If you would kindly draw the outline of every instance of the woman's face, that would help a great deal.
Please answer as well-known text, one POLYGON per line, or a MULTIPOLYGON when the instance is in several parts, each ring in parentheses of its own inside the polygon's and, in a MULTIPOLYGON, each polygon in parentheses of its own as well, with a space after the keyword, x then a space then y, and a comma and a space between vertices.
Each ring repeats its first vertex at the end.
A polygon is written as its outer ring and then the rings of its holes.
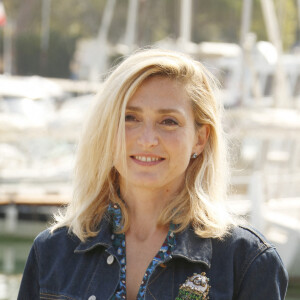
POLYGON ((200 154, 204 147, 208 136, 208 126, 203 126, 196 131, 192 107, 183 85, 173 80, 163 77, 153 77, 148 79, 140 86, 127 104, 125 119, 126 150, 127 175, 125 179, 125 173, 120 162, 117 162, 115 166, 120 174, 120 185, 125 184, 130 188, 139 187, 151 189, 160 189, 177 190, 183 183, 186 171, 193 153, 200 154))

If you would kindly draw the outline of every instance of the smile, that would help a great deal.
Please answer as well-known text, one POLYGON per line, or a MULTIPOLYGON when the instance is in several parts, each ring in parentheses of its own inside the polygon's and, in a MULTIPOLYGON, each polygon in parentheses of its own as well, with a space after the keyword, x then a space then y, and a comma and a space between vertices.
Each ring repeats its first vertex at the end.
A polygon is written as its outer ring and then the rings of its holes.
POLYGON ((154 157, 138 156, 133 156, 135 159, 143 162, 155 162, 161 160, 162 160, 162 158, 154 157))
POLYGON ((154 166, 161 163, 161 162, 165 160, 165 158, 160 157, 156 156, 152 156, 134 155, 132 156, 130 156, 133 161, 139 165, 144 166, 154 166))

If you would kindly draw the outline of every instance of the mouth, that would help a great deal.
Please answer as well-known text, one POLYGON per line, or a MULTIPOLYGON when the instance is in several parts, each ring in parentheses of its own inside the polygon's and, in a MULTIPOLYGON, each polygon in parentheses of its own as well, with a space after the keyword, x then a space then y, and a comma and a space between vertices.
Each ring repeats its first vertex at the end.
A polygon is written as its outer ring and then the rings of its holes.
POLYGON ((132 156, 132 158, 133 158, 140 161, 145 162, 155 162, 161 160, 162 160, 164 159, 159 157, 143 156, 132 156))
POLYGON ((166 159, 161 157, 155 156, 148 156, 136 155, 138 156, 132 155, 134 156, 129 156, 137 163, 143 165, 156 165, 166 159))

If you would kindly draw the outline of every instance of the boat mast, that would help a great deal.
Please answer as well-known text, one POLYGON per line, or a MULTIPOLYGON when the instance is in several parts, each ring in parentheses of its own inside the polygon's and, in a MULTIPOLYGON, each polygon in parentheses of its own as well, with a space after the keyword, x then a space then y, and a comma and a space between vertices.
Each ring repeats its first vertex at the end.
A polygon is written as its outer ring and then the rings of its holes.
POLYGON ((95 55, 95 59, 96 59, 95 63, 90 69, 90 75, 89 73, 90 80, 94 81, 98 81, 99 79, 99 75, 100 75, 107 70, 107 55, 108 57, 107 50, 107 43, 108 43, 107 39, 108 33, 111 23, 115 6, 116 0, 108 0, 106 3, 105 9, 104 10, 100 28, 98 33, 97 42, 97 54, 95 55))
POLYGON ((138 0, 130 0, 129 3, 127 17, 127 22, 125 36, 125 44, 128 48, 128 52, 130 53, 134 48, 135 41, 136 37, 137 17, 138 13, 138 0))
POLYGON ((241 56, 242 54, 240 65, 239 73, 240 77, 240 81, 235 88, 236 94, 235 94, 238 98, 237 100, 241 102, 242 105, 246 105, 249 101, 250 89, 249 81, 247 77, 249 76, 248 71, 249 73, 249 57, 251 49, 248 48, 252 46, 248 43, 251 24, 253 0, 243 0, 242 16, 242 20, 240 38, 240 46, 242 51, 241 56), (240 87, 239 85, 240 82, 240 87))
POLYGON ((48 50, 49 46, 50 28, 50 22, 51 4, 51 0, 43 0, 42 3, 42 18, 41 37, 41 41, 40 43, 41 55, 40 59, 41 69, 44 72, 48 62, 48 50))
POLYGON ((191 34, 192 14, 192 0, 181 0, 181 8, 180 27, 180 41, 182 44, 184 48, 191 40, 191 34))
POLYGON ((275 47, 277 51, 277 60, 275 68, 275 74, 274 80, 275 78, 274 87, 274 107, 278 108, 281 107, 290 107, 290 100, 288 96, 287 89, 287 83, 286 76, 282 60, 282 55, 283 51, 282 42, 278 21, 276 15, 275 8, 274 4, 272 0, 261 0, 261 5, 268 37, 271 42, 275 47))

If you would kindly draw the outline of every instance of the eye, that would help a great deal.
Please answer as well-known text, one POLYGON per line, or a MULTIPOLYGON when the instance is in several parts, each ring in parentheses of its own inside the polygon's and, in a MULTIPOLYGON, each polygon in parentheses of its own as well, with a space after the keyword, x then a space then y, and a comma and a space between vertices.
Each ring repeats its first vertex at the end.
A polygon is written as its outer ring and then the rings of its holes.
POLYGON ((130 114, 126 114, 125 117, 125 122, 134 122, 138 121, 136 117, 134 115, 130 114))
POLYGON ((170 118, 166 118, 168 119, 164 119, 161 123, 164 125, 171 126, 177 126, 178 124, 178 122, 170 118))

